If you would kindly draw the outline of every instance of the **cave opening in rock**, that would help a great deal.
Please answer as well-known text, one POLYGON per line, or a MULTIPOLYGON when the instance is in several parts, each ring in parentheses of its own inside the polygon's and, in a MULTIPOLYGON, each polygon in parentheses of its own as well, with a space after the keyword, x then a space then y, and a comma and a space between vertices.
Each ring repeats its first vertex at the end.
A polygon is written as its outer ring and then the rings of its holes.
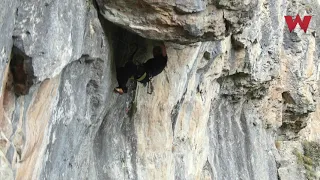
POLYGON ((137 47, 137 51, 132 60, 135 64, 139 64, 143 63, 149 59, 152 58, 152 48, 155 46, 160 45, 161 42, 154 40, 144 38, 130 31, 119 26, 113 24, 104 19, 105 22, 102 23, 103 27, 107 33, 107 36, 111 45, 113 52, 113 58, 116 66, 118 67, 123 65, 128 61, 130 61, 130 58, 134 52, 137 47))
POLYGON ((32 59, 29 57, 19 49, 17 47, 13 46, 11 54, 10 67, 10 71, 12 79, 11 81, 12 83, 14 93, 18 96, 25 95, 29 93, 29 89, 33 84, 33 80, 35 79, 33 71, 32 63, 32 59))
MULTIPOLYGON (((133 32, 115 24, 107 20, 99 13, 99 19, 104 31, 105 35, 108 40, 110 46, 111 58, 113 63, 116 68, 123 67, 126 63, 130 61, 137 65, 141 65, 153 57, 153 53, 152 52, 154 47, 163 44, 161 41, 144 38, 133 32)), ((136 83, 129 80, 129 84, 134 90, 136 86, 136 83)))
POLYGON ((132 31, 128 30, 121 26, 109 21, 100 14, 100 10, 97 1, 93 0, 93 4, 96 9, 98 13, 98 17, 103 28, 105 35, 108 40, 110 44, 112 53, 112 57, 115 63, 116 67, 123 66, 127 62, 129 57, 131 56, 137 46, 138 48, 137 52, 133 58, 133 62, 137 64, 143 63, 152 57, 152 50, 153 46, 159 45, 162 43, 157 40, 148 39, 140 36, 132 31))

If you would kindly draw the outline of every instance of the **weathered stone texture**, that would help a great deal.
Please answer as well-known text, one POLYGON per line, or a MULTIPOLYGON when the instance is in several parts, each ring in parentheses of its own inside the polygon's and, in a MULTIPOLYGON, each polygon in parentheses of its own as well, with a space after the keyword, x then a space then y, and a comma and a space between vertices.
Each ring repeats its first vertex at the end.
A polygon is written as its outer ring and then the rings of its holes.
POLYGON ((34 70, 34 74, 39 81, 58 75, 67 64, 72 61, 80 58, 84 42, 85 23, 87 7, 86 1, 82 0, 72 1, 74 0, 62 1, 57 0, 51 1, 46 1, 33 0, 29 1, 21 1, 16 13, 16 21, 15 28, 13 33, 14 45, 23 51, 24 51, 27 56, 32 57, 32 62, 34 70))
POLYGON ((4 0, 0 8, 0 32, 1 30, 0 39, 0 83, 0 92, 2 92, 3 86, 3 82, 5 82, 4 78, 5 76, 5 72, 6 68, 9 63, 10 55, 12 44, 12 39, 11 37, 13 33, 13 31, 15 20, 15 14, 17 3, 15 0, 4 0))

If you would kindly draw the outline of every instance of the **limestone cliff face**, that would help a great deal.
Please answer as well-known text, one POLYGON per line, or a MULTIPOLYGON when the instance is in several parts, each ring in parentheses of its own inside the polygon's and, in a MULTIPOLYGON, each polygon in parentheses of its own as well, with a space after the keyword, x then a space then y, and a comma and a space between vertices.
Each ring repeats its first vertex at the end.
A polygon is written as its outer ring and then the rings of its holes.
POLYGON ((196 179, 254 179, 258 180, 267 179, 320 179, 320 152, 319 65, 319 48, 320 2, 315 0, 305 1, 256 0, 252 1, 232 0, 228 1, 190 0, 186 1, 124 0, 113 1, 57 0, 46 1, 34 0, 25 1, 4 0, 0 13, 0 82, 0 179, 196 179), (133 42, 140 47, 133 61, 141 63, 152 57, 152 46, 159 44, 158 40, 164 40, 167 48, 169 60, 165 71, 153 79, 154 92, 149 95, 145 86, 129 81, 129 93, 121 96, 113 93, 112 89, 117 85, 115 68, 124 64, 131 53, 133 42), (297 15, 313 15, 308 31, 304 32, 298 28, 290 34, 285 23, 284 15, 297 15))

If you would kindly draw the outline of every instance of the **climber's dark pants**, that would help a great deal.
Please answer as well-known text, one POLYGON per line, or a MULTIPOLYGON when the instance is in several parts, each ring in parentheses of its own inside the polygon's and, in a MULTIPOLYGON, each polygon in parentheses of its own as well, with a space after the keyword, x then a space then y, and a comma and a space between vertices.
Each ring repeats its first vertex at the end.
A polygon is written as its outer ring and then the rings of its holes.
POLYGON ((137 65, 131 62, 127 62, 124 67, 117 68, 117 80, 120 88, 121 88, 126 91, 127 89, 126 85, 129 78, 136 75, 137 73, 137 65))

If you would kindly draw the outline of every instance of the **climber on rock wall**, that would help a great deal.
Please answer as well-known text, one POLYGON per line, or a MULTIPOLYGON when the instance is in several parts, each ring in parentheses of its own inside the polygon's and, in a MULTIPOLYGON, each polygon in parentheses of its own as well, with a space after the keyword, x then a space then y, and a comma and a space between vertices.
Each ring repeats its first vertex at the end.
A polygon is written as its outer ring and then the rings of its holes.
POLYGON ((140 65, 136 65, 131 61, 127 62, 124 67, 117 68, 117 79, 119 86, 114 89, 114 92, 121 94, 126 93, 127 91, 126 83, 130 77, 134 77, 135 80, 145 85, 150 82, 153 77, 159 74, 163 71, 166 66, 168 57, 167 56, 166 49, 164 45, 160 45, 162 46, 155 46, 153 49, 153 54, 154 58, 150 59, 146 62, 140 65))

